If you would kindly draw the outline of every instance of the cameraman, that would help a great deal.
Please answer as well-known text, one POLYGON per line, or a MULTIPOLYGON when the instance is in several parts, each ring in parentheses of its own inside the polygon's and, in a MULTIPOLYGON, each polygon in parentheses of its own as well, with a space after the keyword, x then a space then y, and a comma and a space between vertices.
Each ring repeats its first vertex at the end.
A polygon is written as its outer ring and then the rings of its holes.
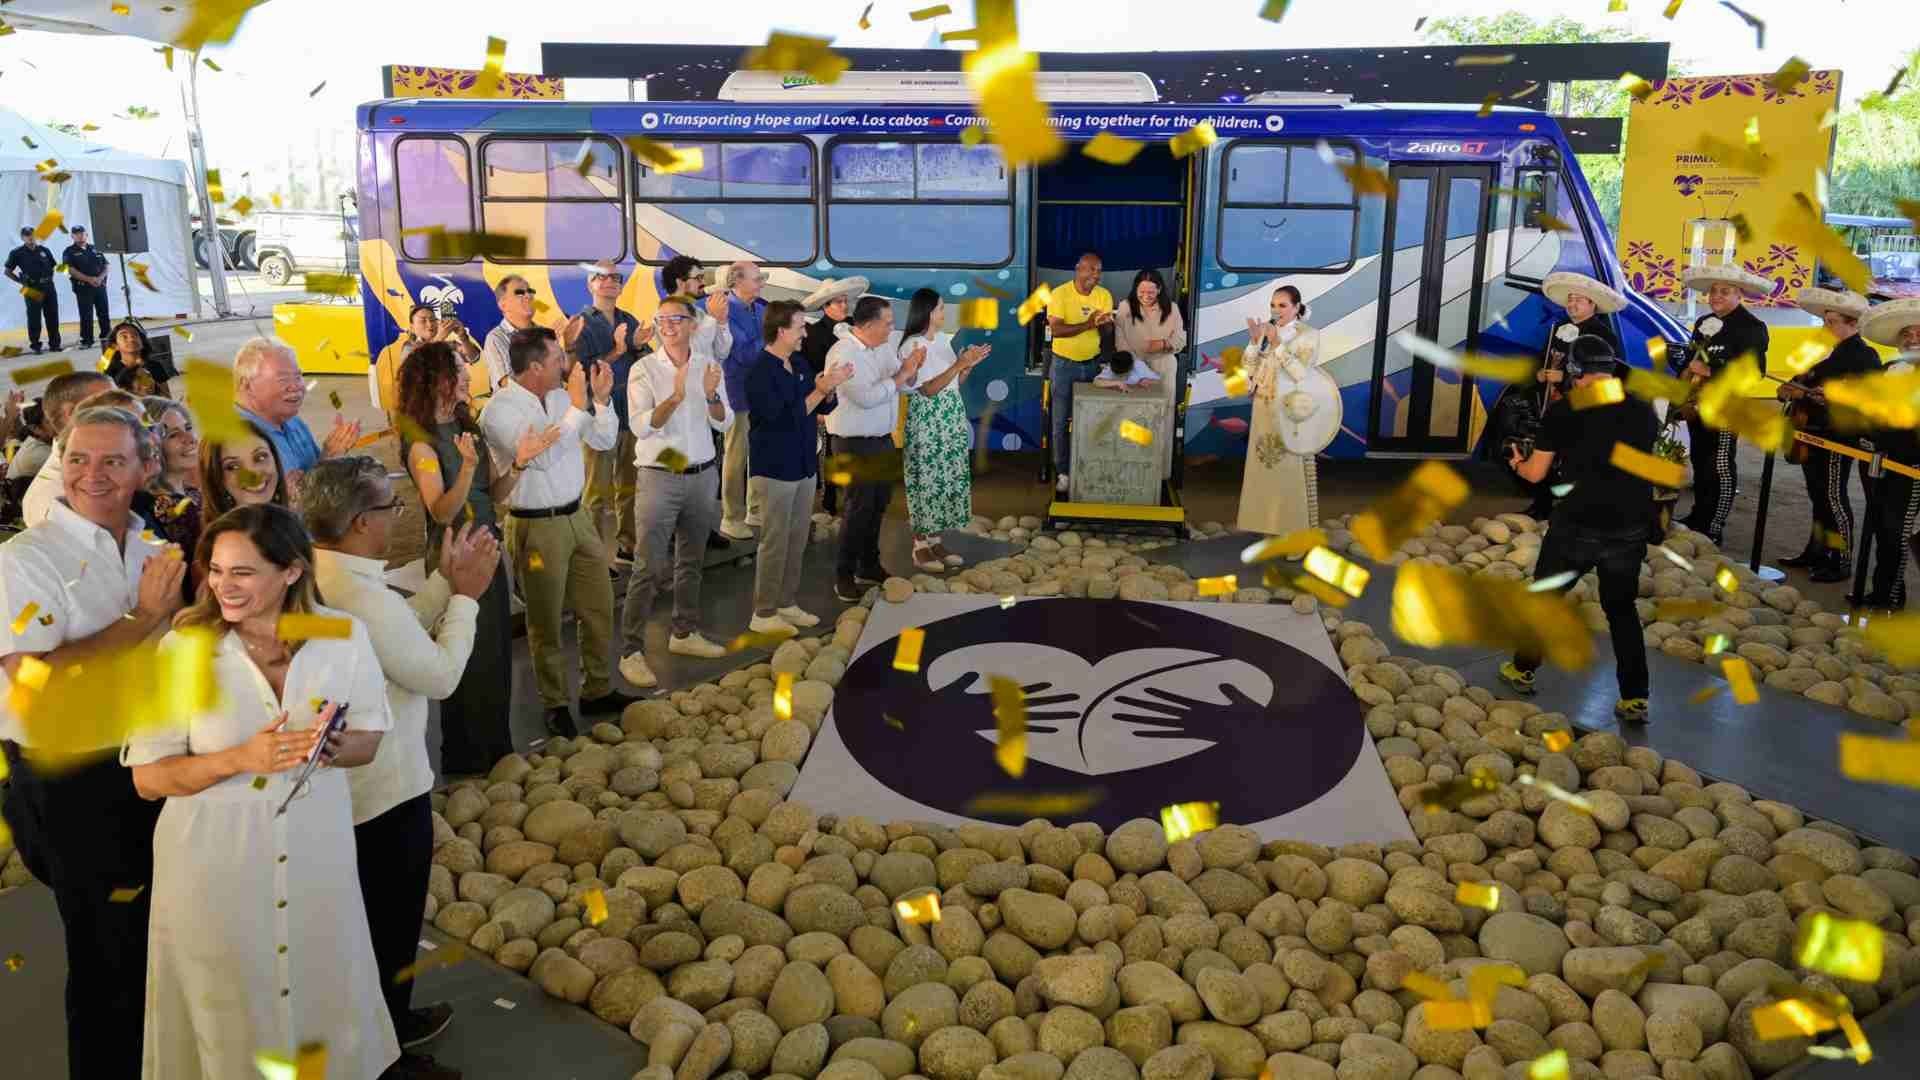
MULTIPOLYGON (((1570 344, 1565 369, 1574 389, 1545 413, 1533 452, 1523 458, 1517 447, 1509 449, 1509 464, 1522 479, 1538 483, 1556 463, 1572 489, 1556 504, 1533 574, 1539 581, 1570 571, 1577 576, 1560 587, 1563 592, 1586 571, 1598 571, 1600 597, 1614 650, 1620 696, 1613 710, 1618 720, 1641 724, 1647 723, 1649 679, 1643 634, 1635 606, 1639 573, 1648 542, 1656 535, 1656 514, 1651 482, 1610 464, 1616 442, 1650 454, 1661 425, 1650 403, 1636 398, 1578 409, 1573 405, 1582 390, 1623 373, 1624 365, 1608 340, 1584 334, 1570 344)), ((1542 661, 1538 655, 1518 654, 1499 669, 1503 682, 1524 696, 1534 693, 1534 673, 1542 661)))

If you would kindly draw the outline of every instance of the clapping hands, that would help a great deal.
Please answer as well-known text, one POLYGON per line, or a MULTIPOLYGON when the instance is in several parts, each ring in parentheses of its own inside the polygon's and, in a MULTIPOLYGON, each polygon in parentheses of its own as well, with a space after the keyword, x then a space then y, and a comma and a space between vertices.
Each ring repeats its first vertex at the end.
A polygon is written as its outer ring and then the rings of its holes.
POLYGON ((443 544, 440 569, 457 594, 477 599, 486 591, 499 564, 499 543, 490 528, 470 522, 443 544))
POLYGON ((347 420, 343 415, 336 414, 332 428, 323 441, 322 456, 326 458, 340 457, 348 453, 358 439, 361 431, 359 423, 347 420))

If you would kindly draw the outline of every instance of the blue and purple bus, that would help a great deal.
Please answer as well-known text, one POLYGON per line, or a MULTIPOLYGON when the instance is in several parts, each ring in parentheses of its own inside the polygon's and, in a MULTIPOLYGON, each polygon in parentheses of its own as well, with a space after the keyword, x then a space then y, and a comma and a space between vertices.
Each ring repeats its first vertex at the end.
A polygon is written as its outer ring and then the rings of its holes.
POLYGON ((990 450, 1037 449, 1044 438, 1044 318, 1020 327, 1014 310, 1036 285, 1067 280, 1081 251, 1103 255, 1106 285, 1119 299, 1139 268, 1157 268, 1172 286, 1190 332, 1178 384, 1175 456, 1246 454, 1249 401, 1226 395, 1220 370, 1224 353, 1245 342, 1247 318, 1265 318, 1274 286, 1299 288, 1342 396, 1343 423, 1327 457, 1466 456, 1476 451, 1500 387, 1419 361, 1394 339, 1401 331, 1486 353, 1538 355, 1555 312, 1538 287, 1556 269, 1588 273, 1631 297, 1615 320, 1630 361, 1646 366, 1648 338, 1685 339, 1674 317, 1626 287, 1604 219, 1554 118, 1534 111, 1447 106, 1355 104, 1331 94, 1263 94, 1235 104, 1163 104, 1143 74, 1043 74, 1039 88, 1070 151, 1050 165, 1009 168, 992 143, 961 137, 982 122, 958 73, 853 73, 834 86, 744 71, 712 102, 382 100, 358 108, 360 246, 369 350, 376 358, 398 335, 413 301, 450 300, 477 335, 499 322, 492 286, 508 272, 529 278, 545 302, 540 318, 556 323, 589 303, 582 264, 610 258, 629 272, 621 303, 645 320, 658 302, 655 270, 679 253, 712 268, 745 257, 768 270, 767 296, 804 296, 825 278, 867 277, 871 292, 901 303, 926 286, 955 299, 995 298, 1002 310, 997 330, 967 332, 994 345, 992 357, 963 387, 970 416, 990 415, 990 450), (524 236, 524 257, 440 261, 430 258, 432 230, 524 236), (700 169, 662 174, 627 148, 631 136, 703 151, 700 169), (1149 144, 1124 168, 1082 156, 1079 146, 1105 130, 1149 144), (1398 197, 1357 196, 1340 167, 1359 162, 1388 173, 1398 197), (1176 158, 1167 139, 1205 121, 1218 139, 1200 152, 1176 158))

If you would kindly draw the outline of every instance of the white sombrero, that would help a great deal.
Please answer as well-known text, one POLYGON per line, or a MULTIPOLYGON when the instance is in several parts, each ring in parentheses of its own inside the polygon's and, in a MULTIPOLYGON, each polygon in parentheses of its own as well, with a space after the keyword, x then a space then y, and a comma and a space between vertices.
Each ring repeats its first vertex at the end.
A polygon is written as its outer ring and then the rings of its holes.
POLYGON ((1868 310, 1868 302, 1864 297, 1849 291, 1809 287, 1801 290, 1796 296, 1796 304, 1803 310, 1820 317, 1832 312, 1857 320, 1868 310))
POLYGON ((1627 305, 1626 297, 1617 290, 1585 274, 1564 271, 1550 274, 1542 283, 1542 293, 1552 302, 1564 308, 1570 295, 1577 294, 1587 297, 1601 314, 1610 314, 1623 310, 1627 305))
POLYGON ((1757 298, 1769 296, 1773 292, 1771 282, 1739 267, 1728 264, 1690 266, 1683 271, 1682 280, 1686 288, 1704 292, 1717 283, 1731 284, 1739 288, 1748 296, 1757 298))
POLYGON ((1905 327, 1920 325, 1920 298, 1908 298, 1886 302, 1871 308, 1862 321, 1861 333, 1870 340, 1882 345, 1897 347, 1900 334, 1905 327))
POLYGON ((853 276, 845 279, 826 279, 810 294, 802 300, 804 308, 810 311, 820 309, 837 298, 855 299, 869 290, 869 280, 862 276, 853 276))

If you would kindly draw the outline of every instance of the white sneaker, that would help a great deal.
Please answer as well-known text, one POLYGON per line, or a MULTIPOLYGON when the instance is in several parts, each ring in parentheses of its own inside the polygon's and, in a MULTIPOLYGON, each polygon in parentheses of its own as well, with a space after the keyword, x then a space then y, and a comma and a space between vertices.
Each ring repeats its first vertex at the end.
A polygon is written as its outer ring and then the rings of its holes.
POLYGON ((777 614, 788 623, 796 627, 804 628, 816 626, 820 621, 819 617, 796 606, 789 606, 777 609, 777 614))
POLYGON ((636 652, 626 656, 619 662, 618 669, 622 677, 633 686, 640 688, 656 687, 658 680, 647 663, 643 653, 636 652))
POLYGON ((1069 478, 1068 474, 1062 473, 1057 476, 1055 488, 1058 493, 1066 493, 1069 489, 1069 478))
POLYGON ((686 635, 677 635, 670 637, 669 651, 674 654, 708 658, 720 657, 726 654, 726 648, 706 638, 697 631, 686 635))
POLYGON ((750 620, 750 632, 757 634, 792 636, 797 633, 796 627, 778 614, 770 616, 760 616, 756 614, 750 620))
POLYGON ((751 528, 742 523, 730 521, 723 521, 719 527, 718 532, 722 535, 732 540, 749 540, 754 539, 755 535, 751 528))

